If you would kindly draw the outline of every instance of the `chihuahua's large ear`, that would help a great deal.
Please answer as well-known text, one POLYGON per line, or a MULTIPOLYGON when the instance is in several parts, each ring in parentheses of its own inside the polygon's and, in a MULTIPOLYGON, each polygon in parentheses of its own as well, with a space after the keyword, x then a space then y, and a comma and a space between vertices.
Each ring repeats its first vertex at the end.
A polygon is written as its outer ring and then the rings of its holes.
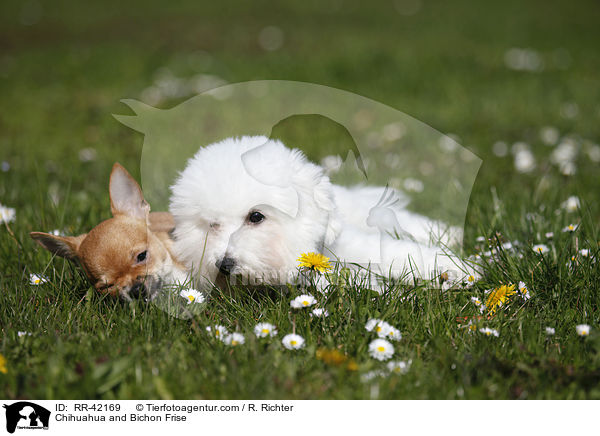
POLYGON ((52 253, 58 256, 71 260, 77 259, 80 245, 87 235, 86 233, 75 237, 66 236, 68 237, 55 236, 50 234, 39 232, 31 232, 30 235, 37 243, 52 253))
POLYGON ((144 220, 147 220, 150 209, 149 205, 145 200, 141 189, 137 183, 129 173, 119 163, 115 163, 110 176, 109 189, 111 204, 111 211, 114 217, 119 214, 133 217, 144 220))

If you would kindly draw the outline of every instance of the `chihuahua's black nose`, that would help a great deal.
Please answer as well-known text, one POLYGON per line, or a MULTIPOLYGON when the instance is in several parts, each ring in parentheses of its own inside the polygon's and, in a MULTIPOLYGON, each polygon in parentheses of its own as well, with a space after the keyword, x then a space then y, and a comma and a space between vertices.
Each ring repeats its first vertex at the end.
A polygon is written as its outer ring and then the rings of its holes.
POLYGON ((229 275, 235 264, 235 262, 232 258, 226 257, 225 257, 219 262, 217 262, 216 266, 218 267, 220 272, 225 275, 229 275))
POLYGON ((146 289, 143 282, 136 282, 131 288, 129 292, 129 294, 130 298, 134 299, 138 299, 146 296, 146 289))

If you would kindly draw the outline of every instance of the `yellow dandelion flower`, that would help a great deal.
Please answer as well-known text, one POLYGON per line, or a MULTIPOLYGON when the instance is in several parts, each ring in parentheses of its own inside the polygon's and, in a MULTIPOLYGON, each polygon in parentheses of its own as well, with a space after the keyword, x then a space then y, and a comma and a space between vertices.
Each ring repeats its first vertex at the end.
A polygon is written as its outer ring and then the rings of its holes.
POLYGON ((338 366, 346 362, 348 358, 342 353, 335 349, 331 349, 321 348, 316 351, 316 359, 320 360, 329 365, 338 366))
POLYGON ((6 360, 4 356, 1 353, 0 355, 0 372, 6 374, 7 372, 6 364, 6 360))
POLYGON ((331 264, 329 262, 329 258, 323 255, 318 253, 311 252, 309 253, 304 253, 296 260, 300 262, 298 268, 305 268, 309 269, 316 270, 321 273, 323 273, 332 268, 331 264))
POLYGON ((490 294, 486 302, 486 306, 492 314, 496 311, 496 309, 506 303, 510 296, 516 294, 515 289, 516 285, 512 284, 510 285, 503 285, 498 288, 494 289, 490 294))

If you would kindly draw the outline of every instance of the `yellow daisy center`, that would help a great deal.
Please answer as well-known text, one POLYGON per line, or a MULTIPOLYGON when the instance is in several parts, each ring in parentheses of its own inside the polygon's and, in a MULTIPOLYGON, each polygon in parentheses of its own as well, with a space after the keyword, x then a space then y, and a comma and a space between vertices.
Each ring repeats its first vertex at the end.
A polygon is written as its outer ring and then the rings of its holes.
POLYGON ((261 332, 264 334, 268 334, 269 332, 269 330, 265 328, 263 328, 261 332))
POLYGON ((375 329, 378 333, 382 331, 382 327, 378 325, 375 329))
POLYGON ((296 340, 292 340, 291 339, 290 344, 293 346, 297 345, 297 341, 296 340))
POLYGON ((469 283, 470 282, 473 282, 475 280, 474 276, 470 275, 468 278, 469 283))
POLYGON ((234 346, 238 345, 238 341, 234 340, 232 340, 231 344, 234 346))
POLYGON ((38 278, 36 278, 35 280, 34 278, 34 283, 37 284, 38 284, 42 281, 38 278))
POLYGON ((195 299, 195 297, 191 295, 188 295, 187 299, 188 298, 190 302, 193 302, 195 299))
POLYGON ((306 300, 304 300, 303 302, 302 300, 302 305, 304 306, 308 306, 309 304, 310 303, 306 300))
POLYGON ((383 352, 385 351, 385 347, 381 346, 379 346, 378 348, 377 346, 377 351, 382 353, 383 352))

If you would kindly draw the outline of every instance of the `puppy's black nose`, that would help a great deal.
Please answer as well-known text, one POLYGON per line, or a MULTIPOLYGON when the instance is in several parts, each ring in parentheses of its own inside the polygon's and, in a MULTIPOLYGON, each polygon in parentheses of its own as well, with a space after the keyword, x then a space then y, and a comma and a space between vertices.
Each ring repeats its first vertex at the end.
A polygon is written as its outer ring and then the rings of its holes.
POLYGON ((229 275, 235 264, 235 262, 232 258, 226 257, 225 257, 219 262, 217 262, 216 266, 218 267, 220 272, 225 275, 229 275))
POLYGON ((133 299, 138 299, 146 296, 146 289, 143 282, 136 282, 131 288, 129 292, 129 296, 133 299))

